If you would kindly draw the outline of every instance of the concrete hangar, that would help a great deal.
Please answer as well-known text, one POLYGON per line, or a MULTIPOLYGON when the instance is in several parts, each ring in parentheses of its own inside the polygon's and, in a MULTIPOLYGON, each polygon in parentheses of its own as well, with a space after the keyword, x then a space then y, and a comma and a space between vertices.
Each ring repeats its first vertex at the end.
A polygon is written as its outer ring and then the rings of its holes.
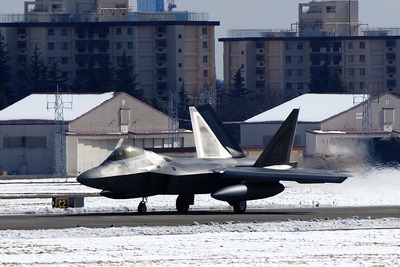
POLYGON ((294 146, 300 149, 305 156, 321 155, 351 155, 361 150, 360 142, 367 136, 371 138, 398 137, 400 132, 400 98, 390 93, 385 93, 369 99, 366 95, 358 94, 304 94, 281 105, 253 117, 241 124, 241 145, 245 147, 254 147, 266 145, 293 108, 300 108, 298 123, 294 146))
MULTIPOLYGON (((169 132, 169 116, 124 93, 115 93, 111 92, 100 94, 59 94, 62 98, 64 123, 63 127, 64 141, 61 150, 64 154, 65 170, 66 175, 76 175, 83 171, 98 165, 110 154, 112 150, 121 145, 131 145, 147 149, 172 147, 169 132)), ((54 170, 54 159, 57 153, 54 145, 56 141, 55 126, 55 94, 33 94, 1 111, 0 112, 0 171, 6 171, 10 174, 52 174, 54 170)), ((181 147, 194 147, 193 135, 190 131, 179 130, 179 135, 181 147)))

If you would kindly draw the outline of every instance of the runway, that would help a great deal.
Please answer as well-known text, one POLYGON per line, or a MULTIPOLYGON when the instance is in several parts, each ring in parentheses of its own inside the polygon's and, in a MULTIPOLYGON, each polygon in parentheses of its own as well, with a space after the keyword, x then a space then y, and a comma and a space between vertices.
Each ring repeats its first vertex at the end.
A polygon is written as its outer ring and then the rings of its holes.
POLYGON ((361 219, 368 218, 400 218, 400 206, 376 206, 372 207, 351 207, 329 208, 309 208, 283 209, 249 210, 244 214, 236 214, 232 211, 195 211, 182 215, 172 211, 164 212, 150 212, 144 215, 140 215, 136 213, 97 213, 75 214, 28 215, 0 216, 0 230, 25 230, 48 229, 59 229, 81 227, 98 228, 121 227, 154 226, 186 226, 194 224, 224 223, 229 222, 241 222, 246 223, 279 221, 296 220, 329 219, 342 219, 356 217, 361 219))

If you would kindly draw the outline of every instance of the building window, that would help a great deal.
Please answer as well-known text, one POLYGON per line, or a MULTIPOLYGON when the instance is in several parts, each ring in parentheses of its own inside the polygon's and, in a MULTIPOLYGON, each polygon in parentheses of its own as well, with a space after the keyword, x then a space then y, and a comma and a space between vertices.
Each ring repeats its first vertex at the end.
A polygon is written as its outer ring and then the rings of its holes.
POLYGON ((68 72, 64 71, 62 73, 62 78, 64 79, 68 79, 69 77, 68 76, 68 72))
POLYGON ((203 70, 203 77, 208 77, 208 70, 203 70))
POLYGON ((350 63, 354 63, 355 62, 354 55, 349 55, 348 58, 348 62, 350 63))
POLYGON ((208 47, 208 42, 207 41, 203 41, 202 43, 202 47, 203 49, 207 49, 208 47))
POLYGON ((303 50, 303 43, 298 43, 297 46, 297 50, 303 50))
POLYGON ((292 57, 290 56, 285 56, 285 63, 291 63, 292 61, 292 57))
POLYGON ((304 84, 302 83, 298 83, 298 90, 303 90, 304 88, 304 84))
POLYGON ((359 58, 359 62, 366 62, 366 56, 364 55, 360 55, 359 58))
POLYGON ((61 64, 65 65, 68 64, 68 57, 62 57, 61 60, 61 64))
POLYGON ((366 70, 367 69, 364 68, 360 69, 360 76, 366 76, 366 70))
POLYGON ((56 60, 54 57, 49 57, 47 58, 47 62, 50 66, 51 65, 55 64, 56 60))
POLYGON ((178 53, 182 53, 182 49, 178 49, 178 53))
POLYGON ((303 69, 299 69, 297 70, 297 74, 299 77, 303 77, 304 75, 304 70, 303 69))
POLYGON ((336 6, 327 6, 326 9, 326 13, 336 13, 336 6))
POLYGON ((48 36, 54 36, 55 34, 54 35, 54 30, 55 29, 52 28, 48 29, 48 36))
POLYGON ((396 87, 396 80, 387 80, 387 87, 396 87))
POLYGON ((354 89, 354 82, 349 82, 349 89, 354 89))
POLYGON ((394 66, 388 66, 387 69, 387 74, 396 74, 396 67, 394 66))
POLYGON ((62 28, 61 31, 61 36, 68 36, 68 29, 66 28, 62 28))
POLYGON ((133 49, 133 42, 129 42, 127 43, 128 49, 133 49))
POLYGON ((291 43, 287 42, 285 44, 285 50, 291 50, 291 43))
POLYGON ((62 43, 61 45, 61 49, 64 50, 68 50, 68 43, 62 43))
POLYGON ((207 35, 208 33, 208 28, 207 27, 203 27, 202 30, 202 35, 207 35))
POLYGON ((127 31, 128 36, 129 35, 133 35, 133 28, 128 28, 127 31))
POLYGON ((182 35, 180 33, 178 36, 178 39, 182 39, 182 35))
POLYGON ((203 63, 208 63, 208 56, 204 55, 206 56, 203 56, 203 63))
POLYGON ((366 46, 365 42, 360 42, 359 47, 361 49, 365 49, 366 47, 366 46))
POLYGON ((396 40, 387 40, 386 43, 386 47, 396 47, 396 40))
POLYGON ((354 76, 354 69, 348 69, 348 75, 350 76, 354 76))
POLYGON ((348 45, 348 49, 350 50, 354 49, 354 45, 353 42, 349 42, 348 45))
POLYGON ((298 64, 302 64, 304 60, 304 57, 302 56, 298 56, 297 62, 298 64))
POLYGON ((119 50, 123 49, 122 48, 122 42, 117 42, 116 44, 116 48, 119 50))
POLYGON ((292 70, 288 69, 286 70, 285 71, 285 76, 287 77, 291 77, 292 75, 292 70))
POLYGON ((366 87, 366 83, 364 82, 360 82, 360 89, 365 89, 366 87))
POLYGON ((11 149, 28 148, 32 149, 39 148, 45 148, 47 147, 46 142, 46 137, 42 137, 22 136, 16 136, 12 137, 3 137, 3 148, 6 149, 11 149))
POLYGON ((55 48, 55 44, 53 43, 48 43, 47 46, 48 50, 54 50, 55 48))
POLYGON ((122 29, 121 28, 117 28, 116 30, 116 34, 119 35, 123 34, 122 33, 122 29))
POLYGON ((386 55, 386 59, 389 61, 397 60, 396 59, 396 54, 394 53, 387 53, 386 55))
POLYGON ((182 67, 182 63, 179 63, 178 66, 180 69, 182 67))
POLYGON ((292 90, 292 83, 286 83, 286 90, 292 90))

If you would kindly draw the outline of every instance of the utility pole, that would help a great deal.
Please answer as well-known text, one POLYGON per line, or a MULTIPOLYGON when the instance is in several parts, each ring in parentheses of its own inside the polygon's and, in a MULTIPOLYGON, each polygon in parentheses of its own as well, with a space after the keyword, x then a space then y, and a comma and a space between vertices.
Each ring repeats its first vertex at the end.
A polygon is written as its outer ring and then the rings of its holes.
POLYGON ((372 134, 372 115, 371 96, 371 87, 364 87, 363 111, 362 124, 362 132, 364 135, 368 135, 372 134))
POLYGON ((55 109, 54 130, 54 144, 53 167, 53 175, 60 177, 66 176, 67 173, 66 168, 66 143, 64 129, 65 124, 64 121, 64 109, 68 108, 72 109, 72 101, 67 103, 63 102, 62 96, 59 92, 58 84, 57 87, 54 102, 48 100, 47 105, 47 109, 55 109))
POLYGON ((348 3, 349 20, 349 36, 351 36, 351 0, 349 0, 348 3))
POLYGON ((172 148, 176 147, 180 147, 179 129, 178 110, 178 93, 176 89, 171 89, 169 92, 169 106, 168 104, 169 112, 169 118, 168 133, 172 148))

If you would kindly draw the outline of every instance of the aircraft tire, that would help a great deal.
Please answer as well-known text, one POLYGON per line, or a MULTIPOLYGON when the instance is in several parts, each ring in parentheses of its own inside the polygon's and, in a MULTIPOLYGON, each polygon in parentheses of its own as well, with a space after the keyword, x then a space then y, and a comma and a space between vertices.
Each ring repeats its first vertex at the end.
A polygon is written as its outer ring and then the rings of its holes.
POLYGON ((176 204, 176 208, 179 213, 187 213, 190 207, 190 205, 186 198, 184 196, 180 195, 177 197, 176 204))
POLYGON ((246 210, 247 206, 247 202, 245 201, 241 201, 237 202, 232 204, 232 205, 235 213, 240 214, 244 213, 246 210))
POLYGON ((141 214, 145 214, 147 211, 147 207, 145 202, 143 201, 141 201, 138 206, 138 213, 141 214))

